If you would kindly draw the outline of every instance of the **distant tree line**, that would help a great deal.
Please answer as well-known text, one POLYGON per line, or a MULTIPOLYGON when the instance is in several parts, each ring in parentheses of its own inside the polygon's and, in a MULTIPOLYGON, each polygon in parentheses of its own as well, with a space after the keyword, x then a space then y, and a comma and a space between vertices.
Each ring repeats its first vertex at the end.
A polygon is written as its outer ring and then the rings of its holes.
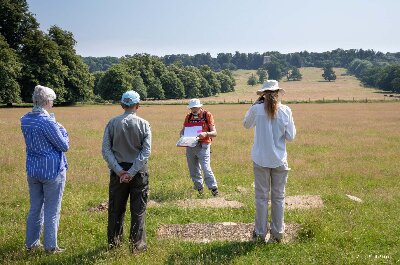
MULTIPOLYGON (((249 77, 251 83, 262 83, 266 78, 279 80, 284 77, 292 81, 301 80, 302 77, 298 69, 301 67, 318 67, 323 69, 323 78, 328 81, 336 80, 336 76, 332 68, 336 67, 349 68, 349 73, 354 74, 361 80, 364 85, 370 86, 389 91, 398 91, 399 87, 397 84, 399 76, 397 70, 400 63, 400 53, 387 53, 377 52, 373 50, 353 49, 346 50, 340 49, 320 53, 304 51, 286 54, 282 54, 278 52, 252 53, 219 53, 215 58, 209 53, 205 53, 193 55, 182 54, 162 56, 161 59, 166 65, 178 64, 185 67, 200 67, 207 64, 214 71, 243 69, 256 70, 266 70, 266 75, 259 76, 258 80, 256 76, 249 77), (355 68, 359 61, 364 62, 359 69, 364 69, 365 64, 369 65, 368 72, 364 71, 362 76, 355 68), (269 59, 266 63, 265 58, 269 59)), ((107 65, 111 57, 100 57, 90 60, 86 60, 87 56, 85 59, 91 69, 100 65, 107 65)), ((104 68, 96 68, 99 70, 104 70, 104 68)))
POLYGON ((106 57, 82 57, 83 61, 88 65, 89 69, 90 72, 105 71, 109 69, 113 64, 115 64, 119 63, 119 58, 115 57, 108 56, 106 57))
POLYGON ((282 54, 278 52, 252 53, 219 53, 215 59, 208 53, 190 56, 185 54, 169 55, 163 57, 164 63, 169 64, 179 62, 184 65, 188 65, 195 66, 199 63, 208 65, 215 70, 226 69, 234 70, 237 69, 248 69, 257 70, 257 75, 259 75, 259 80, 254 75, 249 77, 248 84, 261 83, 266 78, 279 80, 285 76, 289 80, 301 80, 302 76, 298 70, 301 67, 317 67, 322 68, 324 73, 322 75, 325 80, 331 81, 336 79, 336 75, 332 68, 337 67, 348 68, 350 74, 353 74, 362 81, 365 86, 373 87, 387 91, 399 92, 400 88, 400 52, 396 53, 387 53, 377 52, 373 50, 353 49, 348 50, 336 49, 336 50, 319 53, 309 52, 306 51, 286 54, 282 54), (259 73, 260 69, 267 72, 267 76, 260 76, 259 73), (270 59, 265 63, 265 58, 270 59))
POLYGON ((400 93, 400 64, 396 64, 382 63, 372 62, 368 60, 354 59, 350 64, 348 68, 348 72, 356 76, 364 85, 381 89, 385 91, 395 92, 400 93))
POLYGON ((191 56, 186 54, 168 55, 162 57, 164 62, 168 65, 179 61, 185 66, 194 66, 207 65, 217 71, 224 69, 236 70, 237 69, 243 69, 256 70, 264 66, 265 62, 263 57, 267 56, 271 58, 271 62, 276 62, 287 67, 316 67, 323 68, 327 62, 331 63, 333 67, 340 67, 347 68, 354 59, 368 60, 372 62, 379 63, 400 64, 400 53, 389 53, 375 52, 374 50, 352 49, 349 50, 337 49, 336 50, 319 53, 305 51, 286 54, 282 54, 276 51, 260 53, 243 53, 237 52, 233 53, 219 53, 216 58, 213 58, 210 53, 204 53, 191 56))
POLYGON ((141 98, 154 99, 179 99, 184 98, 207 97, 227 92, 234 91, 235 81, 230 70, 223 70, 219 72, 214 72, 209 66, 205 65, 199 67, 189 66, 183 66, 179 63, 169 65, 165 65, 159 57, 146 54, 137 54, 133 56, 126 56, 121 58, 118 64, 114 64, 106 72, 94 72, 95 80, 94 93, 104 99, 109 100, 118 100, 122 92, 133 88, 140 94, 141 98))

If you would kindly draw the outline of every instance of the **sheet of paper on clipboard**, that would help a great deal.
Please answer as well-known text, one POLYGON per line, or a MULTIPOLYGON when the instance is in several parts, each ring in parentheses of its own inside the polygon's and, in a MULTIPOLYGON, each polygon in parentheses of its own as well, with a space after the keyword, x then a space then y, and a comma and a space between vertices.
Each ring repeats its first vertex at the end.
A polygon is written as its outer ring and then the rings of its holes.
POLYGON ((197 135, 199 135, 202 131, 202 126, 192 126, 190 127, 185 127, 184 130, 184 135, 182 136, 187 137, 197 137, 197 135))
POLYGON ((202 126, 185 126, 183 135, 178 141, 176 145, 179 147, 194 147, 196 146, 198 142, 198 137, 196 136, 202 132, 202 126))

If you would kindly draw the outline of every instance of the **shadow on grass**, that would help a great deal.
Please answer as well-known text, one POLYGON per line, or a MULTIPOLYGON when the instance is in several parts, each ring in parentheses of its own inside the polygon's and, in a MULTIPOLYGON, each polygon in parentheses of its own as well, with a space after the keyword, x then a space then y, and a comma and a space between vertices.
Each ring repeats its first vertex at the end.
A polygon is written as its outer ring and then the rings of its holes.
POLYGON ((39 262, 41 264, 55 265, 62 264, 96 264, 101 257, 104 256, 107 251, 107 247, 103 246, 92 249, 83 252, 79 252, 71 253, 67 248, 66 252, 58 254, 46 254, 43 250, 39 250, 31 252, 27 252, 23 247, 18 246, 17 248, 15 244, 10 244, 6 246, 1 246, 0 257, 0 264, 21 263, 26 263, 26 264, 39 262))
POLYGON ((149 199, 157 202, 160 203, 170 202, 183 199, 192 198, 197 198, 197 196, 198 192, 193 189, 190 189, 181 191, 170 190, 166 190, 156 191, 151 194, 149 199))
MULTIPOLYGON (((79 252, 74 255, 68 256, 64 258, 60 256, 61 257, 57 257, 57 259, 48 261, 41 262, 41 264, 51 265, 66 264, 94 264, 98 263, 99 258, 103 256, 107 251, 107 247, 105 246, 99 246, 99 247, 85 251, 86 252, 79 252)), ((59 254, 53 254, 56 255, 61 255, 59 254)))
POLYGON ((256 244, 252 242, 231 242, 225 244, 221 246, 211 246, 205 245, 204 249, 201 250, 189 255, 183 251, 179 251, 171 254, 168 258, 165 264, 171 265, 176 264, 194 264, 206 264, 204 265, 213 264, 230 264, 234 259, 247 254, 252 251, 256 248, 256 244))

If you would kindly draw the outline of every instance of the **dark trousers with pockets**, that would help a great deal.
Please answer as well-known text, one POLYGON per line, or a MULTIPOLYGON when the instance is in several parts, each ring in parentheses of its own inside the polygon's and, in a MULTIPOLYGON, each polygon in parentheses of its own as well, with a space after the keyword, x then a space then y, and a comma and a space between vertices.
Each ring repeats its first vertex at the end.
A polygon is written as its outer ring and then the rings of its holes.
MULTIPOLYGON (((139 249, 146 247, 145 215, 148 195, 148 175, 147 164, 142 171, 141 169, 129 183, 120 183, 119 177, 115 172, 111 171, 110 177, 109 192, 108 224, 108 243, 110 247, 117 246, 122 241, 124 220, 128 197, 130 197, 130 201, 131 223, 129 240, 133 247, 139 249)), ((130 163, 119 163, 124 170, 127 170, 133 165, 130 163)))

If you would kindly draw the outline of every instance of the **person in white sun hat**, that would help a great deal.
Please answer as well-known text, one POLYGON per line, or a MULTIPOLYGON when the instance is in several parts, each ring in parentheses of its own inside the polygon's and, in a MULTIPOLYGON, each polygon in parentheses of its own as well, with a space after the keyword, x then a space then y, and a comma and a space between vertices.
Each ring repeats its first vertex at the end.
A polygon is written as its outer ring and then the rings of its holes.
POLYGON ((290 141, 294 140, 296 134, 296 130, 292 115, 291 109, 279 101, 279 95, 284 95, 284 90, 281 88, 276 80, 267 80, 261 89, 256 92, 260 97, 250 108, 245 115, 243 122, 245 128, 255 128, 254 142, 251 154, 253 162, 253 166, 255 181, 255 202, 256 206, 255 221, 255 227, 253 233, 253 240, 256 241, 260 240, 265 241, 268 229, 270 229, 270 237, 267 243, 276 243, 281 242, 285 230, 284 221, 285 187, 287 180, 289 168, 287 160, 286 141, 290 141), (271 224, 268 223, 268 204, 269 192, 271 192, 271 224))
POLYGON ((199 140, 197 145, 194 147, 186 147, 186 156, 190 175, 194 184, 194 187, 202 196, 203 192, 203 179, 201 174, 201 170, 203 171, 205 184, 213 196, 218 196, 219 193, 216 179, 212 170, 210 162, 211 158, 210 147, 212 138, 217 136, 217 131, 214 122, 213 115, 208 111, 202 108, 202 105, 199 99, 195 98, 189 100, 188 107, 191 111, 186 115, 182 130, 179 134, 183 135, 184 129, 189 126, 198 125, 202 127, 202 131, 198 135, 199 140))

